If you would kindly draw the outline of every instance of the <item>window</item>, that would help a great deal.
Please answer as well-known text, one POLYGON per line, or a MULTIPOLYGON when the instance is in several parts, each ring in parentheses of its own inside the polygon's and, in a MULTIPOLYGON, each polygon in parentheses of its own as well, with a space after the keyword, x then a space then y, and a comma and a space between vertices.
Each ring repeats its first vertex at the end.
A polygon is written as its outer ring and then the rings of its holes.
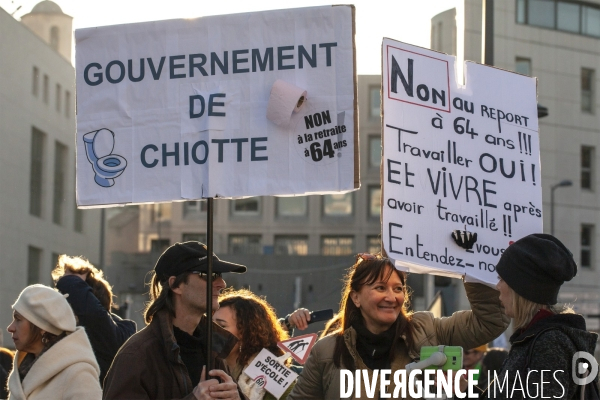
POLYGON ((378 136, 372 135, 374 136, 369 136, 369 167, 376 168, 380 168, 381 160, 382 149, 381 144, 381 135, 376 135, 378 136))
POLYGON ((562 2, 557 2, 557 29, 570 32, 579 33, 580 31, 580 6, 577 4, 562 2))
POLYGON ((517 0, 517 8, 516 6, 517 12, 517 22, 523 24, 527 23, 526 18, 526 0, 517 0))
POLYGON ((528 6, 527 15, 529 20, 529 24, 542 27, 554 28, 555 18, 555 6, 554 1, 542 0, 528 0, 528 6))
POLYGON ((171 203, 164 203, 162 204, 154 204, 150 205, 150 219, 151 223, 166 221, 171 220, 171 203))
POLYGON ((49 100, 49 79, 48 75, 44 75, 43 82, 43 102, 47 104, 49 100))
POLYGON ((307 203, 307 196, 297 196, 295 197, 277 197, 276 199, 277 217, 303 217, 307 215, 308 208, 307 203))
POLYGON ((381 100, 380 93, 380 87, 378 86, 371 86, 370 88, 369 86, 370 99, 369 97, 370 103, 370 117, 380 117, 380 104, 381 100))
POLYGON ((352 192, 342 194, 338 194, 324 195, 323 200, 324 203, 323 212, 324 215, 330 217, 338 217, 351 216, 353 213, 353 203, 352 192))
POLYGON ((65 204, 67 165, 68 150, 67 147, 59 142, 55 142, 55 154, 54 177, 53 211, 53 222, 60 225, 62 224, 64 204, 65 204))
POLYGON ((75 232, 77 232, 82 233, 84 229, 83 230, 84 222, 84 215, 83 210, 79 209, 75 203, 74 212, 74 228, 75 232))
POLYGON ((59 47, 59 28, 56 26, 52 26, 50 32, 50 47, 56 51, 58 51, 59 47))
POLYGON ((594 151, 594 147, 588 146, 581 146, 581 189, 593 189, 593 171, 594 151))
POLYGON ((581 235, 580 239, 581 243, 581 251, 580 266, 584 268, 591 268, 592 266, 593 253, 592 249, 594 237, 594 225, 581 225, 581 235))
POLYGON ((368 236, 367 239, 367 252, 371 254, 374 254, 381 253, 381 242, 379 236, 368 236))
POLYGON ((31 158, 30 163, 30 214, 38 217, 42 217, 43 178, 44 149, 45 145, 45 133, 32 126, 31 158))
POLYGON ((229 254, 262 254, 261 239, 261 235, 229 235, 229 254))
POLYGON ((38 248, 32 246, 28 246, 28 267, 27 284, 30 285, 40 283, 41 267, 42 254, 42 250, 38 248))
POLYGON ((56 111, 60 113, 61 111, 62 90, 62 89, 60 84, 56 84, 56 111))
POLYGON ((39 92, 39 70, 38 68, 34 66, 33 68, 32 77, 32 94, 36 97, 38 96, 39 92))
POLYGON ((369 205, 368 214, 369 218, 375 218, 379 219, 381 214, 381 186, 370 186, 368 189, 368 196, 369 205))
POLYGON ((202 233, 183 233, 182 236, 182 242, 191 241, 197 241, 206 244, 206 235, 202 233))
POLYGON ((354 252, 354 238, 351 236, 323 236, 321 239, 321 254, 327 256, 337 256, 352 255, 354 252))
POLYGON ((65 91, 65 117, 69 118, 70 116, 71 95, 69 91, 65 91))
POLYGON ((167 239, 152 239, 151 242, 151 252, 160 253, 164 252, 170 245, 170 241, 167 239))
POLYGON ((582 68, 581 73, 581 108, 583 112, 593 113, 594 103, 594 70, 585 68, 582 68))
POLYGON ((275 236, 274 243, 274 254, 279 255, 298 255, 303 256, 308 254, 308 236, 285 236, 275 236))
POLYGON ((531 76, 531 60, 527 58, 518 57, 516 58, 515 67, 515 72, 528 76, 531 76))
POLYGON ((600 9, 587 6, 582 6, 582 34, 598 37, 600 37, 600 9))
POLYGON ((233 200, 232 205, 232 214, 235 216, 260 216, 260 197, 251 197, 244 199, 233 200))
POLYGON ((184 211, 184 216, 197 216, 202 213, 205 213, 207 209, 207 202, 206 200, 203 200, 199 201, 188 201, 184 202, 183 213, 184 211))
POLYGON ((600 37, 600 5, 582 4, 576 1, 562 0, 517 0, 516 15, 517 23, 526 24, 578 34, 596 37, 600 37))

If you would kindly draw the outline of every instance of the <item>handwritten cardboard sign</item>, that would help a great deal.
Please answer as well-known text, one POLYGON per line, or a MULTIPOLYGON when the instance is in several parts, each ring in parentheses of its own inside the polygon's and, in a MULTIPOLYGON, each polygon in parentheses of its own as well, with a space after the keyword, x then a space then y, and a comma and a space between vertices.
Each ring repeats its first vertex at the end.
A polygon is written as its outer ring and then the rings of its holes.
POLYGON ((357 111, 353 5, 314 7, 140 23, 80 29, 76 33, 77 143, 77 201, 79 206, 88 207, 150 202, 175 201, 213 197, 227 198, 264 195, 293 195, 346 192, 359 188, 357 111), (268 104, 278 118, 267 119, 268 104), (306 93, 301 102, 297 97, 298 90, 306 93))
POLYGON ((243 372, 256 382, 260 386, 273 395, 278 399, 288 389, 290 384, 295 381, 298 375, 278 360, 278 357, 266 349, 262 349, 260 353, 252 360, 247 368, 243 372))
POLYGON ((536 92, 536 79, 471 62, 465 63, 465 87, 456 82, 454 57, 384 38, 383 45, 382 105, 383 114, 382 199, 382 237, 384 249, 400 269, 458 277, 490 283, 496 283, 495 265, 504 250, 512 242, 528 234, 542 231, 542 201, 536 92), (470 251, 459 247, 451 237, 452 230, 464 230, 477 233, 477 241, 470 251))

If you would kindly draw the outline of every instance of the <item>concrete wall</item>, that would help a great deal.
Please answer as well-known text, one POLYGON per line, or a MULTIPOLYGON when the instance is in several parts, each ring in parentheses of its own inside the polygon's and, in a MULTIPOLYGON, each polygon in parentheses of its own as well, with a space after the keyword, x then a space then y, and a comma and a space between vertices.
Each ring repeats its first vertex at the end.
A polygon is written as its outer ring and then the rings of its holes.
POLYGON ((87 256, 93 262, 99 262, 99 211, 84 211, 83 233, 74 230, 75 207, 75 106, 74 69, 68 61, 52 49, 32 32, 0 8, 0 69, 3 77, 0 81, 0 161, 3 172, 0 176, 0 255, 0 327, 4 335, 4 345, 11 345, 4 328, 11 322, 11 306, 20 292, 27 284, 28 246, 33 246, 42 250, 40 277, 41 283, 50 284, 50 272, 53 267, 52 255, 63 253, 87 256), (45 133, 45 147, 43 155, 43 192, 41 217, 30 215, 30 179, 32 126, 45 133), (52 216, 54 196, 55 145, 57 141, 66 146, 68 154, 66 185, 62 202, 63 217, 60 224, 54 223, 52 216), (32 88, 33 70, 36 66, 39 71, 38 96, 33 95, 32 88), (43 76, 48 75, 48 103, 43 100, 43 76), (56 110, 56 83, 61 85, 61 108, 56 110), (66 91, 70 92, 69 115, 65 112, 66 91))

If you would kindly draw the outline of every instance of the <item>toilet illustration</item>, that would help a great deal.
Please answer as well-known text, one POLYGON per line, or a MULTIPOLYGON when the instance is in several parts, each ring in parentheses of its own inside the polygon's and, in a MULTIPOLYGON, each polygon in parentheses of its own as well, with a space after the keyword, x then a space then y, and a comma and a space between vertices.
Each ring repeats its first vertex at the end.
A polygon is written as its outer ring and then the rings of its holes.
POLYGON ((108 129, 104 128, 84 134, 83 138, 87 157, 92 166, 95 175, 94 179, 97 184, 103 187, 110 187, 114 185, 114 179, 122 174, 127 165, 126 159, 119 155, 112 154, 114 147, 114 133, 108 129))

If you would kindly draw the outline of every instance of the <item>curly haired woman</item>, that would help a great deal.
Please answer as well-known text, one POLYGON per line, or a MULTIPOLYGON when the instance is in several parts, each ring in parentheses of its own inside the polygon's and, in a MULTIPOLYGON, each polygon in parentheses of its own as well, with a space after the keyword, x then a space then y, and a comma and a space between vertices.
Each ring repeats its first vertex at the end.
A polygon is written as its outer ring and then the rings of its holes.
MULTIPOLYGON (((226 359, 225 362, 229 369, 230 374, 237 383, 240 390, 249 400, 276 399, 268 393, 242 372, 260 351, 264 348, 279 356, 283 355, 283 351, 277 347, 277 342, 288 338, 288 334, 279 323, 274 310, 267 301, 248 290, 243 289, 225 291, 219 297, 220 308, 213 313, 213 321, 237 337, 240 345, 236 346, 226 359)), ((291 388, 279 399, 285 399, 291 388)))

